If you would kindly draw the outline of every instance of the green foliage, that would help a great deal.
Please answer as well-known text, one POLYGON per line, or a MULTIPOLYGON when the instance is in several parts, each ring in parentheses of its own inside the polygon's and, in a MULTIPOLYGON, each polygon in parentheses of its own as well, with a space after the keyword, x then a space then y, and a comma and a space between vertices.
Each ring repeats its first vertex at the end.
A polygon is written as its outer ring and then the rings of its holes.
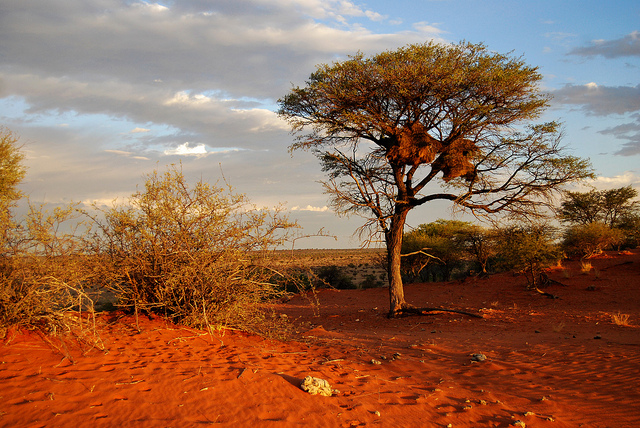
POLYGON ((589 162, 567 154, 560 144, 561 136, 559 123, 530 124, 541 116, 548 104, 550 98, 538 88, 542 76, 535 67, 528 66, 521 58, 495 53, 480 43, 441 44, 431 42, 411 45, 369 57, 359 53, 344 61, 318 66, 303 87, 295 87, 279 101, 279 115, 288 121, 297 138, 291 149, 310 149, 317 155, 328 178, 323 184, 326 193, 330 195, 332 208, 341 215, 358 214, 367 219, 360 231, 366 234, 383 234, 386 243, 392 314, 406 306, 402 292, 401 265, 402 237, 408 212, 418 206, 437 200, 445 200, 483 216, 503 212, 523 216, 540 216, 552 203, 554 192, 569 183, 593 176, 589 162))
POLYGON ((351 278, 343 272, 341 268, 332 264, 331 266, 323 266, 318 269, 317 276, 319 280, 319 285, 329 286, 338 289, 355 289, 356 287, 351 278))
POLYGON ((435 222, 427 224, 422 224, 412 231, 404 235, 403 242, 403 255, 402 264, 404 274, 411 278, 418 278, 422 280, 450 280, 453 272, 458 271, 466 275, 471 270, 478 270, 486 274, 490 257, 496 253, 496 241, 494 232, 468 222, 440 219, 435 222))
POLYGON ((499 256, 498 266, 505 270, 516 270, 521 272, 525 275, 529 288, 538 288, 541 284, 541 276, 544 270, 561 260, 562 256, 561 248, 556 242, 556 230, 550 226, 539 224, 521 224, 502 228, 497 231, 499 246, 498 252, 499 256))
POLYGON ((570 227, 564 232, 562 245, 568 256, 577 256, 583 259, 587 259, 599 254, 604 250, 614 245, 620 244, 624 240, 623 232, 619 229, 612 228, 603 223, 595 222, 585 224, 578 224, 570 227))
POLYGON ((264 333, 268 316, 262 303, 278 295, 282 288, 268 281, 275 273, 261 263, 268 251, 282 243, 286 239, 289 229, 295 226, 277 209, 272 211, 249 206, 246 196, 200 181, 190 188, 180 168, 172 166, 162 175, 155 172, 147 177, 144 190, 133 194, 127 205, 103 210, 105 220, 101 223, 101 252, 112 260, 109 271, 105 273, 120 301, 120 305, 137 311, 156 312, 167 316, 176 322, 195 327, 229 326, 264 333))
POLYGON ((622 245, 629 248, 635 248, 640 246, 640 214, 635 213, 622 216, 618 222, 617 229, 621 231, 623 235, 624 239, 622 245))
POLYGON ((613 228, 619 227, 624 220, 637 215, 640 206, 640 202, 632 200, 638 196, 638 192, 630 186, 615 189, 598 191, 594 190, 587 192, 566 192, 558 211, 558 215, 562 221, 571 224, 578 224, 585 225, 598 222, 613 228))
POLYGON ((609 247, 621 245, 635 248, 640 242, 640 202, 634 199, 638 197, 638 192, 630 186, 608 190, 583 192, 566 192, 558 211, 558 217, 570 227, 565 231, 564 243, 569 254, 588 258, 609 247))
POLYGON ((455 268, 460 266, 468 254, 467 239, 468 234, 474 226, 467 222, 440 219, 432 223, 419 225, 416 229, 404 235, 403 242, 403 257, 402 262, 403 272, 411 277, 419 277, 420 272, 426 272, 428 279, 449 281, 452 272, 455 268), (437 269, 429 269, 435 265, 437 269))
POLYGON ((365 276, 365 278, 360 283, 358 287, 361 289, 365 289, 376 288, 382 287, 384 284, 382 281, 378 280, 374 274, 369 274, 365 276))
POLYGON ((300 268, 289 268, 283 271, 275 274, 270 278, 269 282, 277 286, 282 291, 285 293, 297 293, 314 288, 311 278, 315 275, 308 269, 300 268))

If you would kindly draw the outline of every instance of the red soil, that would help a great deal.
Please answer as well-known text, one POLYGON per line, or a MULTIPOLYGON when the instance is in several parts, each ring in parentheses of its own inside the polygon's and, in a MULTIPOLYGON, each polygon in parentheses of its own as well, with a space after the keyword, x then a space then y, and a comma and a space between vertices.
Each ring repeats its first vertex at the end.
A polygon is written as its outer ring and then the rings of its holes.
POLYGON ((51 339, 32 333, 10 331, 0 346, 0 426, 13 427, 119 426, 182 427, 218 424, 229 426, 305 426, 474 427, 508 427, 520 420, 528 427, 640 427, 640 249, 623 254, 611 253, 591 261, 595 270, 582 274, 579 262, 566 262, 563 269, 552 269, 550 277, 567 285, 553 285, 545 290, 561 298, 551 299, 524 289, 524 278, 506 274, 459 282, 406 285, 407 301, 417 305, 448 307, 483 313, 483 320, 445 312, 387 320, 388 297, 386 289, 337 291, 327 290, 318 293, 319 306, 313 308, 308 299, 298 297, 277 306, 298 330, 296 341, 279 342, 232 331, 217 335, 175 326, 159 318, 141 317, 139 333, 132 318, 103 317, 99 321, 97 342, 51 339), (340 392, 331 397, 311 396, 297 387, 307 374, 325 379, 340 392), (630 314, 628 326, 614 325, 612 314, 630 314), (472 362, 471 354, 484 353, 486 361, 472 362))

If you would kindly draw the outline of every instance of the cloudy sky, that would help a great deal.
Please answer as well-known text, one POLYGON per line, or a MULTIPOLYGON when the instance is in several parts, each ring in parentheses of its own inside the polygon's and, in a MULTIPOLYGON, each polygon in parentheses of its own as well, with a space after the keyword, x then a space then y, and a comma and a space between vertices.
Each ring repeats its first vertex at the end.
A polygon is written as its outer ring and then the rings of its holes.
MULTIPOLYGON (((0 123, 19 134, 27 157, 28 174, 23 187, 33 201, 46 203, 108 201, 129 196, 143 180, 142 175, 180 161, 189 180, 219 181, 223 174, 235 188, 261 207, 283 203, 309 234, 323 226, 339 239, 318 238, 296 243, 298 247, 355 247, 360 242, 351 235, 361 222, 359 218, 339 219, 326 208, 327 199, 317 181, 323 178, 316 159, 308 152, 287 153, 292 140, 285 123, 275 115, 277 99, 285 95, 293 84, 302 85, 317 64, 335 61, 360 51, 370 54, 428 40, 484 42, 492 50, 521 56, 544 74, 543 88, 555 97, 545 118, 564 122, 566 144, 575 155, 590 158, 599 176, 594 185, 600 189, 631 185, 640 190, 640 3, 636 0, 599 1, 585 0, 541 0, 524 2, 487 0, 159 0, 1 0, 0 5, 0 123)), ((451 216, 446 204, 417 208, 410 219, 413 225, 451 216)))

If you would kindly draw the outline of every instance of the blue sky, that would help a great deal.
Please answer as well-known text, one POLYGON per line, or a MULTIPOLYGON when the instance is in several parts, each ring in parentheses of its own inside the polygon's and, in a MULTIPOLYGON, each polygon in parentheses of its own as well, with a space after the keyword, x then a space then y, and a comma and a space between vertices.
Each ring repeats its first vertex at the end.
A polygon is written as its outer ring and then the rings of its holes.
MULTIPOLYGON (((351 236, 362 220, 358 218, 338 219, 327 208, 327 199, 317 181, 323 178, 315 157, 308 153, 287 153, 292 140, 286 125, 274 113, 276 100, 286 94, 292 83, 301 85, 318 64, 334 61, 360 51, 369 54, 429 40, 482 42, 497 52, 523 56, 528 64, 540 67, 543 89, 553 94, 555 100, 543 119, 563 121, 566 144, 573 154, 591 159, 599 178, 591 184, 600 189, 631 185, 640 191, 640 4, 636 1, 439 1, 231 0, 190 0, 151 2, 132 0, 3 0, 0 4, 0 124, 20 134, 27 158, 28 174, 23 187, 33 201, 54 204, 72 201, 104 203, 130 195, 143 180, 142 175, 179 161, 191 181, 201 178, 214 183, 223 176, 240 192, 262 207, 283 203, 309 234, 323 227, 339 239, 317 238, 296 245, 315 247, 354 247, 360 242, 351 236)), ((409 220, 412 225, 452 216, 447 204, 435 204, 416 209, 409 220)))

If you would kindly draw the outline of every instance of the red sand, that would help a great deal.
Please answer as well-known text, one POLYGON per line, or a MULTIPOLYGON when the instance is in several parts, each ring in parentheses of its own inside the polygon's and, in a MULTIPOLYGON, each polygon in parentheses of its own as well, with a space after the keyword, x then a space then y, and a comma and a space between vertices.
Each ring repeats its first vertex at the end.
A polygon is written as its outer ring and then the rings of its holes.
POLYGON ((97 346, 89 346, 90 341, 48 339, 34 333, 9 332, 0 346, 0 427, 55 427, 102 426, 183 427, 217 424, 232 426, 274 426, 495 427, 513 426, 518 419, 530 427, 640 427, 640 249, 624 254, 610 253, 592 261, 595 270, 583 275, 578 262, 565 262, 565 271, 554 269, 549 275, 568 286, 555 285, 545 290, 561 297, 555 300, 524 290, 524 278, 506 274, 443 284, 407 284, 407 300, 417 305, 440 306, 483 312, 483 320, 445 312, 387 320, 388 298, 386 289, 338 291, 326 289, 318 294, 320 306, 313 310, 308 300, 298 297, 278 306, 278 311, 286 314, 299 332, 295 341, 279 342, 232 331, 212 336, 200 331, 171 325, 159 318, 140 317, 140 334, 132 317, 117 319, 113 315, 100 318, 97 346), (311 396, 297 387, 307 374, 325 379, 340 392, 332 397, 311 396), (630 314, 630 326, 614 325, 611 314, 630 314), (471 362, 471 354, 486 354, 485 362, 471 362))

